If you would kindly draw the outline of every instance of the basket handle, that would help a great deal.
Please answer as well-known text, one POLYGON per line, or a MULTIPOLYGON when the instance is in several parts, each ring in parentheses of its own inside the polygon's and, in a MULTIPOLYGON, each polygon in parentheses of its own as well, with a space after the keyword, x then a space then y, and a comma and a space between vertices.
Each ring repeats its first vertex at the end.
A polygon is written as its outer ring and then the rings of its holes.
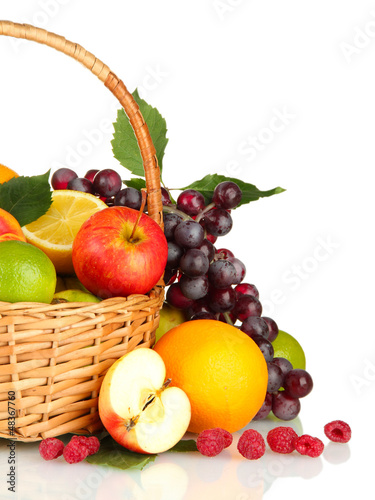
POLYGON ((17 38, 31 40, 51 47, 75 59, 81 63, 100 79, 118 100, 124 109, 128 117, 135 134, 143 161, 148 197, 147 201, 148 207, 148 214, 162 227, 162 208, 160 178, 160 172, 154 146, 148 128, 136 102, 121 80, 101 61, 77 43, 70 42, 61 36, 27 24, 21 24, 0 20, 0 35, 10 36, 17 38))

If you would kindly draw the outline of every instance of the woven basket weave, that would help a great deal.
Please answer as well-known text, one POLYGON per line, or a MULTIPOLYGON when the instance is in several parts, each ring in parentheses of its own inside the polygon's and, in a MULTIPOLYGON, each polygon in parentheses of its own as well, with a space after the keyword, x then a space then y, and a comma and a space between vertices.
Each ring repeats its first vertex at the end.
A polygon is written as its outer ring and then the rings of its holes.
MULTIPOLYGON (((99 303, 69 303, 53 304, 0 302, 0 437, 22 441, 35 441, 67 433, 90 434, 99 431, 102 427, 98 413, 98 393, 105 373, 116 359, 137 347, 152 347, 164 297, 164 284, 162 280, 146 295, 133 295, 126 298, 117 297, 106 299, 99 303)), ((79 45, 57 35, 29 25, 0 20, 0 34, 34 41, 51 47, 79 61, 103 82, 119 101, 128 116, 138 142, 144 166, 147 192, 148 214, 162 227, 162 207, 160 185, 160 174, 155 150, 146 124, 135 101, 122 82, 106 65, 79 45)))

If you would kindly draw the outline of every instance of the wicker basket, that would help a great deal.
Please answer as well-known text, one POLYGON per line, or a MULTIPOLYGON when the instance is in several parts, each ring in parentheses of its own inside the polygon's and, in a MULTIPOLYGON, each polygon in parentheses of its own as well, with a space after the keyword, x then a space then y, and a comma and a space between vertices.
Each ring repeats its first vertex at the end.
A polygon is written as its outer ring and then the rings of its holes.
MULTIPOLYGON (((97 407, 99 389, 105 373, 114 361, 126 353, 138 347, 152 347, 164 296, 164 284, 162 280, 146 295, 133 295, 126 298, 110 298, 98 303, 71 303, 53 304, 0 302, 0 437, 22 441, 34 441, 67 433, 86 434, 97 432, 102 428, 97 407)), ((57 35, 29 25, 0 21, 0 34, 34 41, 51 47, 70 56, 80 62, 102 81, 120 102, 129 118, 137 139, 144 165, 148 198, 148 213, 162 228, 162 207, 160 185, 160 174, 155 151, 149 132, 137 104, 122 82, 100 60, 77 44, 57 35)))

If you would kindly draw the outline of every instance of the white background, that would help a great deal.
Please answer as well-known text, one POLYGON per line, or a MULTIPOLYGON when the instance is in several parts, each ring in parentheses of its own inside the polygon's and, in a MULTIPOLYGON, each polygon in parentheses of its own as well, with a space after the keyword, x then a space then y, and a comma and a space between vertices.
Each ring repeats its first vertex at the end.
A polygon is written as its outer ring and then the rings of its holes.
MULTIPOLYGON (((323 438, 323 424, 336 418, 350 422, 354 434, 350 446, 328 447, 318 460, 295 457, 290 461, 271 454, 255 464, 238 458, 235 447, 220 459, 205 459, 194 456, 161 458, 130 483, 132 473, 98 476, 91 465, 42 464, 34 445, 21 446, 18 453, 25 472, 18 471, 19 498, 52 498, 87 498, 77 485, 86 478, 89 485, 89 498, 143 498, 221 498, 237 500, 267 498, 312 499, 332 488, 337 496, 367 498, 371 484, 369 450, 374 444, 371 426, 375 377, 375 355, 373 317, 374 282, 373 187, 375 117, 375 3, 362 0, 301 1, 223 0, 157 1, 83 0, 1 0, 0 18, 40 26, 81 44, 108 65, 123 80, 131 92, 138 86, 141 96, 157 107, 167 121, 169 141, 164 160, 164 182, 171 188, 179 188, 215 171, 242 179, 264 190, 281 185, 287 192, 246 205, 233 213, 235 227, 219 246, 228 246, 247 266, 246 280, 257 285, 265 312, 302 343, 315 387, 303 403, 299 420, 304 432, 323 438), (52 483, 63 473, 66 479, 57 490, 52 483), (173 479, 180 483, 180 493, 171 493, 173 479), (99 477, 99 488, 90 483, 90 474, 99 477), (200 477, 189 472, 199 463, 200 477), (26 466, 32 462, 35 466, 31 473, 26 466)), ((115 168, 126 179, 128 174, 113 157, 110 141, 118 104, 101 82, 76 62, 51 49, 29 42, 0 37, 0 161, 23 175, 38 174, 65 164, 83 175, 90 168, 115 168)), ((5 487, 6 466, 2 463, 1 489, 5 487)), ((5 442, 1 442, 2 458, 6 460, 5 442)))

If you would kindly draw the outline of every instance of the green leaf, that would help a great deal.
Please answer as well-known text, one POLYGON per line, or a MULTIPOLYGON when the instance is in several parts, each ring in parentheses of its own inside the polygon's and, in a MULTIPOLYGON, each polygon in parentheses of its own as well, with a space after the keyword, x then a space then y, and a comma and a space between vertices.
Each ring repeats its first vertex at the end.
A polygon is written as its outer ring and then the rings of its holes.
POLYGON ((21 226, 31 223, 47 212, 52 202, 52 193, 48 179, 51 171, 47 171, 45 174, 27 177, 23 176, 13 178, 6 182, 0 185, 0 207, 12 214, 17 220, 21 226))
POLYGON ((187 440, 180 440, 175 446, 168 450, 168 451, 173 452, 186 452, 197 451, 197 447, 196 442, 194 439, 189 439, 187 440))
MULTIPOLYGON (((144 171, 142 159, 136 137, 124 109, 120 109, 117 114, 117 119, 113 126, 115 130, 112 142, 111 141, 114 156, 122 165, 135 175, 144 176, 144 171)), ((166 122, 158 110, 139 97, 137 88, 132 94, 139 107, 143 117, 149 129, 151 138, 155 147, 160 170, 162 170, 162 163, 166 146, 168 141, 166 136, 167 130, 166 122)))
POLYGON ((132 187, 139 190, 146 187, 146 184, 144 179, 142 178, 132 178, 128 180, 124 180, 123 183, 128 187, 132 187))
POLYGON ((110 436, 108 436, 101 441, 100 448, 97 453, 86 458, 86 461, 92 464, 101 465, 106 465, 118 468, 124 470, 131 468, 135 468, 141 470, 148 464, 154 461, 157 455, 148 455, 132 452, 128 450, 119 444, 110 436))
POLYGON ((239 206, 249 203, 263 197, 268 197, 285 191, 285 189, 278 187, 266 191, 262 191, 252 184, 246 183, 241 180, 217 174, 209 174, 200 180, 180 189, 184 190, 189 189, 194 189, 202 193, 205 198, 209 201, 212 199, 214 189, 219 182, 228 181, 233 181, 239 186, 242 191, 242 198, 239 206))

